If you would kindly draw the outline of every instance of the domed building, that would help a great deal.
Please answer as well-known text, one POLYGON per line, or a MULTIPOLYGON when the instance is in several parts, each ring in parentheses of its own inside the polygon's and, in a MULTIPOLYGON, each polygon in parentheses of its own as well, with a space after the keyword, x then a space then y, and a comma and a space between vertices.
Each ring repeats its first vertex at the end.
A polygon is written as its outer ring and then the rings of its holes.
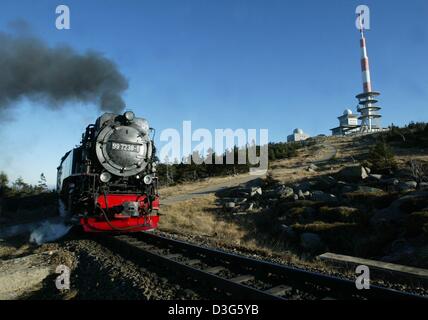
POLYGON ((332 135, 344 135, 352 133, 359 131, 360 126, 358 124, 358 115, 352 113, 352 110, 348 109, 345 109, 342 115, 338 117, 339 121, 339 126, 334 128, 330 129, 332 131, 332 135))
POLYGON ((303 141, 309 138, 309 135, 305 134, 302 129, 298 128, 297 128, 293 130, 293 134, 287 136, 287 142, 292 142, 303 141))

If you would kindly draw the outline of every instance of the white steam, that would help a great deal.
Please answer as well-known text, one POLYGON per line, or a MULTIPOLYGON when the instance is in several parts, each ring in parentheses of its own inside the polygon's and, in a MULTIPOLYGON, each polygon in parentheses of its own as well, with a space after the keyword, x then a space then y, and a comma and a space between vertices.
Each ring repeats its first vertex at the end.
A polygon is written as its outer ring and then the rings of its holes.
POLYGON ((48 221, 44 221, 39 227, 32 231, 30 238, 30 242, 40 244, 58 239, 68 233, 72 226, 64 223, 53 223, 48 221))
POLYGON ((71 229, 72 225, 65 223, 64 218, 62 217, 55 217, 36 222, 9 226, 7 227, 3 227, 0 231, 0 238, 8 238, 16 236, 24 235, 30 233, 30 242, 35 243, 39 245, 47 242, 56 240, 67 234, 70 229, 71 229))

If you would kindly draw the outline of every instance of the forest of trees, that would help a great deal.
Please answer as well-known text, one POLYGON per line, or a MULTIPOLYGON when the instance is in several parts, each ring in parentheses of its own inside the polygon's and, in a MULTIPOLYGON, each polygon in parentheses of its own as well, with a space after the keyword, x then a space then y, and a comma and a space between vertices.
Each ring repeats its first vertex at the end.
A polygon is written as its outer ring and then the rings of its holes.
MULTIPOLYGON (((233 150, 228 150, 221 155, 217 155, 212 152, 208 152, 208 154, 203 160, 200 154, 195 153, 187 158, 180 162, 176 161, 173 163, 166 162, 159 164, 157 168, 160 185, 172 185, 188 181, 192 181, 209 177, 230 175, 249 172, 251 165, 248 159, 248 152, 246 152, 247 158, 244 164, 238 164, 238 158, 239 148, 235 146, 233 150), (226 159, 233 157, 233 164, 226 164, 226 159), (221 162, 223 164, 216 164, 215 158, 218 158, 217 163, 221 162), (223 161, 219 161, 221 158, 223 161)), ((279 143, 269 143, 268 148, 268 157, 269 161, 284 159, 296 156, 297 150, 303 146, 303 143, 289 143, 281 142, 279 143)), ((256 150, 257 157, 260 155, 260 146, 254 146, 256 150)))
POLYGON ((24 181, 22 177, 19 177, 9 185, 9 179, 6 173, 2 171, 0 173, 0 196, 6 196, 27 195, 31 195, 38 194, 46 192, 50 192, 47 183, 44 173, 41 173, 39 181, 36 185, 32 185, 24 181))

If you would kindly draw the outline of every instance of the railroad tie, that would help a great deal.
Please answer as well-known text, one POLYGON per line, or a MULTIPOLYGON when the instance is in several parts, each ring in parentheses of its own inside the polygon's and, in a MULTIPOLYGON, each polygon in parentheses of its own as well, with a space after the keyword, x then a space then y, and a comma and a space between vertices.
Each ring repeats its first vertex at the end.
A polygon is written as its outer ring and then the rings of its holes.
POLYGON ((281 296, 287 293, 292 291, 292 287, 284 285, 281 285, 274 287, 264 291, 266 292, 266 293, 277 296, 281 296))
POLYGON ((242 283, 247 281, 251 281, 255 279, 256 278, 252 275, 240 275, 242 276, 238 276, 230 279, 229 280, 236 283, 242 283))
MULTIPOLYGON (((152 249, 157 248, 156 246, 144 244, 142 243, 135 243, 134 245, 140 249, 146 250, 149 251, 154 250, 152 249)), ((158 250, 162 250, 160 249, 158 248, 158 250)))
POLYGON ((180 257, 182 257, 182 255, 177 253, 178 254, 169 254, 164 256, 165 258, 170 259, 174 259, 180 257))
POLYGON ((225 270, 227 269, 221 266, 216 266, 214 267, 210 267, 203 270, 204 272, 213 273, 211 274, 216 274, 220 272, 221 271, 225 270))
POLYGON ((200 264, 202 262, 198 259, 193 259, 191 260, 185 261, 186 264, 190 266, 192 266, 196 264, 200 264))

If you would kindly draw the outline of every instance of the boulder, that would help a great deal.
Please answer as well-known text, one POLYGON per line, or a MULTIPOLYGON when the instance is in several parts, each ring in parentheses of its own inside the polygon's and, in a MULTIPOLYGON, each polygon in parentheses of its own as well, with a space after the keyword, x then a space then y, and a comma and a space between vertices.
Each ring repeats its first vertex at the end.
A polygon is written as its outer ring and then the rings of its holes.
POLYGON ((336 185, 332 191, 336 193, 346 193, 354 191, 355 187, 347 183, 342 181, 338 181, 336 184, 336 185))
POLYGON ((282 187, 278 188, 276 192, 278 193, 280 198, 284 199, 288 198, 292 198, 294 194, 294 190, 292 188, 284 186, 280 186, 282 187))
POLYGON ((322 191, 320 191, 316 190, 318 191, 313 191, 311 195, 311 200, 316 201, 329 203, 338 201, 337 200, 337 198, 335 195, 326 193, 322 191))
POLYGON ((229 191, 228 192, 227 196, 232 197, 234 197, 241 198, 250 196, 250 192, 248 188, 235 188, 229 191))
POLYGON ((415 247, 413 246, 407 241, 403 239, 399 239, 394 241, 388 251, 386 256, 382 257, 382 260, 386 262, 395 263, 399 263, 405 261, 408 263, 413 260, 415 253, 415 247))
POLYGON ((371 187, 367 186, 358 186, 355 192, 368 193, 383 193, 384 191, 382 189, 378 188, 371 187))
POLYGON ((334 187, 337 183, 336 179, 334 177, 330 176, 321 176, 323 177, 319 177, 317 186, 323 189, 328 189, 334 187))
POLYGON ((283 224, 280 226, 284 236, 288 239, 292 239, 296 237, 296 233, 291 226, 288 226, 284 224, 283 224))
POLYGON ((310 164, 307 168, 306 170, 310 172, 314 172, 318 170, 318 166, 317 166, 314 164, 310 164))
POLYGON ((374 226, 379 226, 385 223, 393 224, 398 225, 402 223, 405 217, 406 213, 403 209, 404 209, 406 203, 410 203, 419 200, 423 200, 428 198, 428 191, 416 191, 407 194, 404 196, 392 202, 388 207, 381 210, 374 214, 370 220, 370 224, 374 226))
POLYGON ((406 179, 406 178, 410 179, 409 178, 413 177, 413 174, 411 169, 407 168, 402 168, 404 169, 400 169, 395 172, 395 175, 400 178, 406 179))
POLYGON ((321 239, 318 235, 314 233, 306 232, 307 233, 302 233, 300 236, 300 243, 303 248, 309 251, 313 252, 317 252, 323 249, 324 245, 321 239))
POLYGON ((372 181, 380 181, 382 179, 382 175, 380 174, 369 174, 368 178, 372 181))
POLYGON ((262 188, 260 187, 252 187, 250 190, 250 196, 253 197, 257 195, 262 195, 262 188))
POLYGON ((254 208, 254 204, 255 203, 252 202, 248 203, 245 209, 247 211, 252 211, 254 208))
POLYGON ((303 196, 306 197, 310 197, 311 196, 311 192, 309 191, 305 191, 307 192, 303 192, 303 196))
POLYGON ((346 167, 339 171, 338 175, 339 175, 340 179, 342 179, 346 181, 358 181, 366 179, 368 177, 368 173, 366 168, 360 165, 354 165, 356 166, 352 166, 346 167))
POLYGON ((224 205, 225 208, 228 209, 234 209, 236 205, 235 202, 226 202, 224 205))
POLYGON ((310 191, 316 186, 317 182, 315 181, 303 181, 305 182, 298 183, 294 185, 293 186, 294 192, 296 192, 297 193, 299 189, 303 191, 303 192, 310 191))
POLYGON ((416 189, 418 185, 416 181, 415 181, 409 180, 411 181, 400 182, 398 185, 398 189, 401 191, 407 191, 416 189))
POLYGON ((419 186, 420 189, 427 189, 428 187, 428 182, 420 182, 418 186, 419 186))

